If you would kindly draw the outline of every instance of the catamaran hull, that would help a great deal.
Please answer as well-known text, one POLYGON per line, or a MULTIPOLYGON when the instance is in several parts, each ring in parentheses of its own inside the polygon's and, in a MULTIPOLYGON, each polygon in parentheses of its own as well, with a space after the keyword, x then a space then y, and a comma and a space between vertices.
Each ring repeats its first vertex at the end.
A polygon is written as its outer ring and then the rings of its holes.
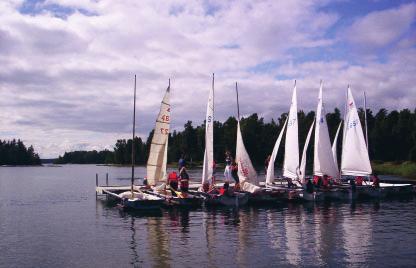
POLYGON ((131 201, 131 200, 126 199, 121 201, 121 206, 123 209, 132 210, 155 210, 159 209, 163 206, 164 202, 164 200, 163 199, 157 200, 135 200, 131 201))
POLYGON ((214 195, 206 194, 205 203, 205 205, 210 206, 239 206, 243 206, 247 204, 249 200, 249 194, 245 193, 234 193, 234 195, 233 196, 221 195, 214 195))

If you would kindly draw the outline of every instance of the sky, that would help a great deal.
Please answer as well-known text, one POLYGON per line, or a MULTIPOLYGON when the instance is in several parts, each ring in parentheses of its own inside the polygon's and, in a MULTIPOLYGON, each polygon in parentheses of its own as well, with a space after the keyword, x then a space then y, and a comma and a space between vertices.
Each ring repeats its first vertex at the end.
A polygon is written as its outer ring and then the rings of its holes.
POLYGON ((205 119, 206 104, 212 76, 215 72, 215 118, 221 121, 236 114, 235 81, 239 84, 240 111, 242 115, 257 113, 268 121, 288 111, 295 78, 297 83, 299 109, 307 111, 316 109, 320 79, 324 80, 324 102, 328 111, 344 106, 346 87, 350 85, 358 106, 362 105, 364 90, 367 95, 367 106, 372 109, 416 109, 416 1, 363 0, 351 1, 308 0, 276 1, 174 0, 170 1, 140 0, 0 0, 0 139, 21 138, 27 145, 32 144, 42 158, 53 158, 67 151, 112 149, 117 139, 131 137, 134 75, 137 74, 137 134, 145 139, 153 127, 165 89, 171 78, 171 128, 180 130, 189 119, 197 126, 205 119))

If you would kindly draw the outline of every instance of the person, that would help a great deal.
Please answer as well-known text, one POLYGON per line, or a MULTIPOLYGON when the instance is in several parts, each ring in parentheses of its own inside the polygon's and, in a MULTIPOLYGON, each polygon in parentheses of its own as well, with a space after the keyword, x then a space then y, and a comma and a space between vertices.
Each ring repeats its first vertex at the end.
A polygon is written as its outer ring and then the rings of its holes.
POLYGON ((178 170, 181 171, 182 167, 185 167, 186 166, 186 162, 185 159, 184 154, 182 154, 178 162, 178 170))
POLYGON ((351 191, 354 193, 356 192, 356 187, 355 180, 351 179, 350 182, 351 191))
POLYGON ((327 175, 323 175, 323 177, 322 184, 323 188, 328 188, 329 186, 329 179, 327 175))
POLYGON ((267 174, 268 166, 270 162, 271 158, 271 155, 268 155, 266 159, 264 165, 265 163, 265 174, 267 174))
POLYGON ((378 188, 380 187, 380 181, 377 174, 374 172, 372 177, 373 187, 378 188))
POLYGON ((186 170, 186 168, 184 165, 180 171, 179 178, 180 176, 180 190, 183 192, 188 192, 189 186, 189 176, 186 170))
POLYGON ((361 176, 357 176, 355 179, 355 184, 358 186, 362 186, 363 184, 363 177, 361 176))
POLYGON ((169 173, 168 178, 168 184, 171 188, 172 189, 176 191, 178 190, 178 179, 179 179, 177 174, 174 170, 173 172, 169 173))
POLYGON ((144 177, 143 181, 143 185, 145 189, 150 189, 151 188, 149 184, 148 185, 148 181, 146 177, 144 177))
POLYGON ((295 187, 295 184, 294 184, 292 179, 288 177, 285 179, 287 180, 287 184, 288 188, 292 188, 295 187))
POLYGON ((206 193, 208 193, 210 189, 210 183, 208 182, 204 182, 202 186, 202 191, 206 193))
POLYGON ((233 179, 234 179, 236 187, 238 186, 236 185, 239 185, 238 167, 238 166, 236 162, 233 162, 231 166, 231 174, 233 179))
POLYGON ((231 155, 230 151, 226 151, 225 156, 225 164, 226 164, 224 173, 225 179, 228 183, 232 178, 231 171, 231 165, 233 161, 231 155))
POLYGON ((312 194, 314 190, 312 181, 310 180, 312 179, 308 179, 306 185, 306 192, 311 194, 311 192, 312 194))
POLYGON ((228 197, 229 193, 229 183, 227 182, 226 181, 221 189, 220 188, 219 195, 227 195, 228 197))
POLYGON ((313 178, 313 183, 316 187, 318 185, 319 177, 320 176, 314 175, 313 178))

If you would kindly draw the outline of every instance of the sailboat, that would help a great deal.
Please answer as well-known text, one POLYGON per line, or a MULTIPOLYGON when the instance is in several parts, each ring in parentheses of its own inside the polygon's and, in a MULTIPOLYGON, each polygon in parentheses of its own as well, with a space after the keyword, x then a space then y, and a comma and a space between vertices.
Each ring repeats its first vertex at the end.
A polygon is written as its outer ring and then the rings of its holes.
MULTIPOLYGON (((339 173, 336 160, 336 141, 336 137, 334 141, 335 146, 331 145, 326 117, 326 113, 323 98, 323 82, 321 81, 318 98, 318 103, 316 111, 316 116, 309 130, 303 151, 300 170, 302 182, 304 184, 306 183, 305 178, 306 154, 313 128, 315 129, 314 142, 314 154, 313 175, 321 177, 325 175, 331 178, 335 179, 339 177, 339 173)), ((306 189, 303 194, 304 199, 309 200, 321 200, 325 198, 339 198, 341 191, 346 190, 339 188, 334 188, 330 189, 320 189, 319 191, 309 192, 306 189)), ((345 191, 348 195, 348 190, 345 191)), ((339 134, 339 128, 337 132, 339 134)))
MULTIPOLYGON (((372 174, 372 170, 368 150, 368 139, 365 140, 364 135, 353 96, 350 88, 348 85, 347 96, 347 111, 345 116, 343 141, 341 163, 341 175, 348 176, 359 176, 368 177, 372 174)), ((380 183, 380 188, 372 187, 371 185, 367 184, 360 186, 356 186, 358 197, 383 197, 387 195, 407 194, 412 192, 412 184, 398 184, 380 183)))
POLYGON ((274 165, 276 158, 284 132, 286 129, 285 149, 283 173, 283 176, 293 179, 298 179, 299 162, 298 141, 297 104, 297 100, 296 81, 295 82, 290 109, 288 115, 276 141, 266 170, 266 180, 265 184, 266 188, 273 191, 275 198, 284 199, 295 199, 298 195, 296 190, 285 187, 282 184, 278 185, 274 185, 275 175, 274 165))
POLYGON ((171 116, 170 109, 170 78, 169 80, 169 84, 161 103, 160 110, 156 121, 147 164, 147 181, 149 186, 152 187, 152 191, 146 191, 146 193, 153 194, 165 199, 168 205, 195 206, 200 206, 202 203, 202 198, 179 190, 172 189, 166 184, 167 176, 167 160, 168 140, 170 128, 170 122, 171 116))
POLYGON ((202 185, 199 190, 200 194, 201 192, 205 198, 205 203, 208 205, 215 205, 238 206, 245 205, 248 201, 248 194, 243 192, 235 191, 230 194, 224 195, 219 194, 215 189, 214 166, 213 130, 214 120, 214 75, 213 73, 212 82, 212 86, 209 92, 206 115, 206 119, 205 123, 206 127, 205 132, 205 148, 203 165, 202 180, 202 185))
POLYGON ((133 120, 132 151, 131 160, 132 158, 131 186, 130 191, 123 192, 117 195, 121 198, 121 206, 126 209, 146 210, 151 209, 159 209, 164 202, 164 199, 154 195, 143 192, 140 188, 134 185, 135 158, 135 131, 136 99, 136 76, 135 74, 134 83, 134 99, 133 120))

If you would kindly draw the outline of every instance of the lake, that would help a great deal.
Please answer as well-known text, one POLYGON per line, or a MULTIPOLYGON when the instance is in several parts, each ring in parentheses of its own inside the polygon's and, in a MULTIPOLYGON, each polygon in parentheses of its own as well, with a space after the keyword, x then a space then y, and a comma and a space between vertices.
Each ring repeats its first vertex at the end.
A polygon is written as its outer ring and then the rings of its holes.
MULTIPOLYGON (((103 200, 95 200, 95 173, 100 175, 100 184, 105 184, 105 174, 109 172, 110 184, 129 184, 129 167, 116 167, 85 165, 65 165, 61 167, 0 167, 0 267, 242 267, 312 267, 317 266, 382 267, 416 267, 416 199, 412 197, 404 200, 371 201, 354 203, 292 204, 234 209, 206 209, 184 210, 176 209, 144 214, 131 214, 123 212, 103 200)), ((142 176, 146 173, 144 167, 137 167, 137 176, 142 176)), ((192 170, 191 176, 200 178, 200 170, 192 170)))

